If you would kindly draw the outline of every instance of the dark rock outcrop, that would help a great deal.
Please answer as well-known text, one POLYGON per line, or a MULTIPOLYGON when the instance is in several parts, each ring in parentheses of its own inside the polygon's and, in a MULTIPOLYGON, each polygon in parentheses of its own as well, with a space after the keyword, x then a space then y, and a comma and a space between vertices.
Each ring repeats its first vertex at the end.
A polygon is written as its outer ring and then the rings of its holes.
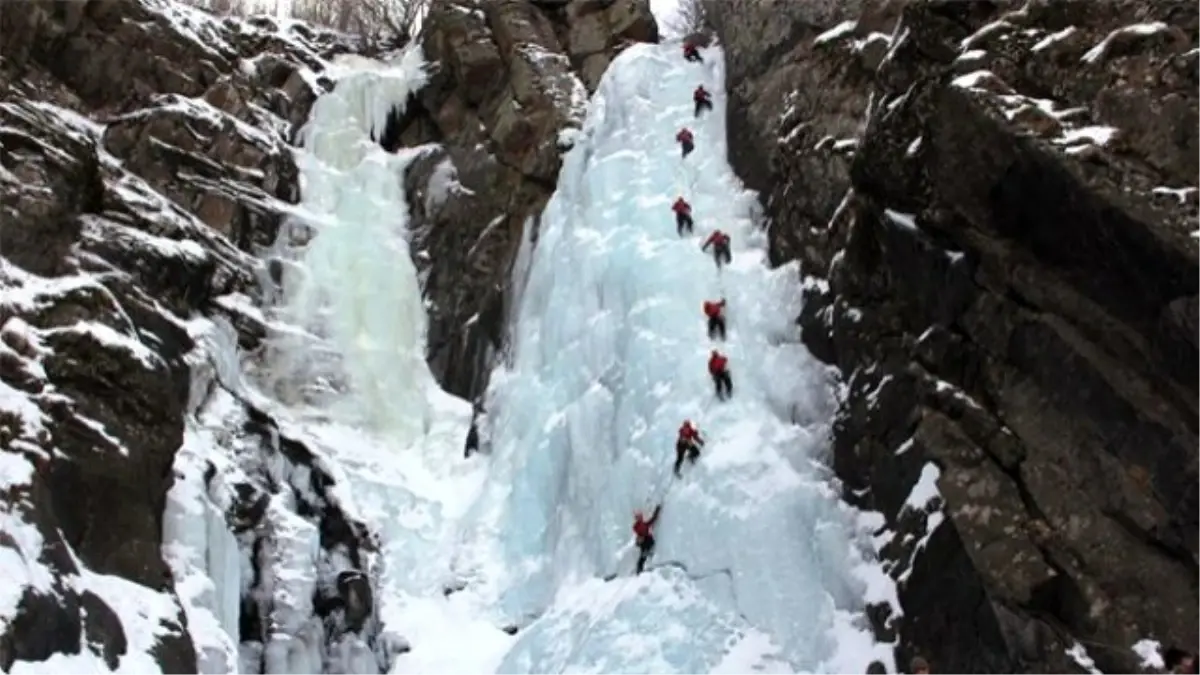
POLYGON ((588 95, 613 57, 630 41, 657 41, 657 28, 646 0, 620 0, 604 3, 587 0, 553 3, 505 1, 448 0, 431 7, 423 44, 427 59, 436 64, 430 81, 397 124, 396 135, 402 145, 437 144, 437 149, 414 164, 407 177, 416 262, 430 306, 429 361, 445 390, 468 399, 476 398, 486 385, 489 357, 500 346, 511 268, 523 236, 536 237, 536 217, 554 189, 562 152, 570 147, 569 130, 580 128, 588 95))
POLYGON ((316 95, 299 70, 316 65, 336 40, 304 29, 287 36, 268 21, 217 20, 189 8, 151 0, 95 0, 65 3, 46 0, 0 12, 0 222, 4 259, 0 274, 0 385, 24 400, 20 406, 0 410, 0 451, 7 466, 35 469, 0 493, 0 510, 36 531, 41 548, 29 537, 3 541, 32 569, 44 564, 54 575, 51 585, 28 584, 14 620, 0 622, 0 666, 89 650, 115 669, 130 649, 127 632, 105 596, 69 579, 108 574, 173 598, 177 615, 163 618, 153 655, 165 672, 196 672, 198 659, 162 548, 164 511, 183 434, 193 370, 187 357, 196 345, 186 323, 196 315, 226 314, 221 297, 254 293, 255 246, 270 242, 288 202, 297 200, 296 171, 286 144, 291 125, 303 119, 316 95))
POLYGON ((1133 672, 1139 665, 1131 645, 1142 637, 1197 648, 1197 244, 1197 8, 1183 2, 931 2, 793 3, 782 21, 778 6, 733 0, 712 6, 727 53, 732 161, 745 180, 764 195, 775 263, 801 259, 808 301, 799 322, 805 342, 816 356, 839 367, 848 386, 834 435, 835 463, 851 501, 884 514, 893 537, 881 552, 898 584, 905 615, 879 628, 899 632, 899 662, 922 653, 942 672, 1059 672, 1079 669, 1063 651, 1078 641, 1105 672, 1133 672), (922 508, 904 506, 914 483, 935 480, 940 496, 922 508))

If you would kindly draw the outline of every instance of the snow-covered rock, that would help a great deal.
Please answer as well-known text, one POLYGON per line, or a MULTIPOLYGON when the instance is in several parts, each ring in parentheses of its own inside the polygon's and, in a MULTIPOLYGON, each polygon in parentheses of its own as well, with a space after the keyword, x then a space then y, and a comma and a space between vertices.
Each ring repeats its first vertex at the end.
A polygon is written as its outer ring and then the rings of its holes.
POLYGON ((267 244, 298 196, 295 166, 287 144, 293 120, 303 120, 320 89, 316 72, 340 38, 265 18, 223 20, 166 0, 122 0, 61 5, 31 1, 0 20, 0 234, 0 299, 2 460, 6 602, 0 608, 0 668, 20 673, 39 666, 62 671, 110 669, 122 672, 230 672, 236 668, 244 578, 238 528, 249 527, 260 488, 243 473, 238 484, 193 430, 196 415, 217 379, 199 377, 211 355, 193 317, 235 315, 242 334, 229 331, 228 342, 251 346, 257 339, 252 312, 215 299, 237 293, 257 295, 258 246, 267 244))
POLYGON ((807 347, 840 370, 845 386, 835 438, 836 466, 851 500, 885 516, 878 543, 898 584, 904 616, 893 623, 904 660, 916 653, 928 657, 935 671, 1070 670, 1134 671, 1140 664, 1127 646, 1147 637, 1196 651, 1195 611, 1198 273, 1197 222, 1197 9, 1193 3, 1126 0, 1102 3, 795 3, 785 5, 730 0, 712 4, 717 32, 729 55, 731 162, 746 181, 763 190, 776 262, 800 260, 812 280, 799 318, 807 347), (887 54, 873 65, 855 47, 873 33, 890 34, 887 54), (911 490, 934 476, 939 499, 919 509, 910 504, 911 490), (852 158, 828 151, 833 139, 858 139, 852 158))

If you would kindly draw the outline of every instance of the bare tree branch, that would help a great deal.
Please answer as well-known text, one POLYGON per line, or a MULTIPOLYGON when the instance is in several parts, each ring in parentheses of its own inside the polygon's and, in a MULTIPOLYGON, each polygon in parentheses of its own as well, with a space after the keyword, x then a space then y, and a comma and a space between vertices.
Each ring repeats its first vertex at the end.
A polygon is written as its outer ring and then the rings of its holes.
POLYGON ((363 53, 370 54, 389 49, 398 49, 416 38, 432 0, 289 0, 194 0, 182 0, 187 4, 220 15, 246 16, 257 13, 278 14, 281 7, 285 7, 292 18, 362 38, 363 53))
POLYGON ((187 4, 220 16, 245 16, 253 13, 252 9, 245 0, 182 0, 187 4))
POLYGON ((343 32, 360 36, 367 50, 402 46, 411 40, 428 10, 429 0, 293 0, 291 14, 295 18, 343 32))
POLYGON ((674 15, 663 22, 662 26, 664 33, 673 37, 680 38, 699 33, 708 33, 712 28, 708 11, 703 0, 681 0, 675 10, 674 15))

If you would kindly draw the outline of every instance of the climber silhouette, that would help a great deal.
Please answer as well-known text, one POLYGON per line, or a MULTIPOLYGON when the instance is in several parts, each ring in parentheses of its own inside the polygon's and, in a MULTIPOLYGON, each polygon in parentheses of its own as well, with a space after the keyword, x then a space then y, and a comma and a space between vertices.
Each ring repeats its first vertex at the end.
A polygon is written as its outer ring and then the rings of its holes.
POLYGON ((652 528, 656 522, 661 510, 661 504, 656 506, 649 520, 645 520, 641 511, 635 511, 635 520, 633 526, 637 545, 639 549, 639 558, 637 562, 636 573, 641 574, 650 555, 652 555, 655 542, 652 532, 652 528))
POLYGON ((717 350, 713 349, 708 362, 708 370, 713 380, 716 392, 717 398, 722 401, 729 399, 732 395, 732 382, 728 367, 728 358, 717 350))
POLYGON ((686 60, 690 62, 703 63, 696 44, 690 40, 685 40, 683 43, 683 55, 686 60))
POLYGON ((697 429, 692 424, 690 420, 685 420, 679 429, 676 446, 676 459, 673 470, 676 477, 680 477, 682 464, 686 456, 690 463, 694 465, 700 455, 700 448, 705 444, 697 429))
POLYGON ((707 250, 711 245, 713 248, 714 259, 718 268, 722 267, 722 261, 726 264, 731 263, 730 240, 729 235, 720 230, 715 230, 706 240, 702 246, 702 250, 707 250))
POLYGON ((701 112, 706 109, 711 112, 714 108, 711 99, 711 94, 700 84, 694 91, 693 95, 694 107, 694 117, 699 117, 701 112))
POLYGON ((680 195, 671 207, 676 216, 677 232, 682 238, 684 229, 690 234, 693 232, 694 222, 691 215, 691 205, 680 195))
POLYGON ((686 158, 694 149, 694 138, 693 133, 686 127, 677 132, 676 140, 680 143, 682 150, 682 157, 686 158))
POLYGON ((724 310, 726 302, 723 297, 719 302, 707 301, 703 302, 703 311, 707 318, 708 335, 710 339, 716 339, 718 335, 720 340, 724 341, 726 338, 726 327, 724 315, 724 310))

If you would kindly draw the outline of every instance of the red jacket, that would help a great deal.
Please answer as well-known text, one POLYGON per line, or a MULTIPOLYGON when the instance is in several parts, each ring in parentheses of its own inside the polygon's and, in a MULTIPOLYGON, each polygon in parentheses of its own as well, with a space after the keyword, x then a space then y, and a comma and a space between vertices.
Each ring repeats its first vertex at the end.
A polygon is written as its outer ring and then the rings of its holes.
POLYGON ((725 301, 723 300, 719 302, 705 301, 703 305, 703 310, 706 315, 711 318, 716 318, 720 316, 725 305, 725 301))
POLYGON ((685 422, 679 429, 678 440, 681 442, 695 442, 702 443, 698 430, 691 425, 685 422))
POLYGON ((719 230, 715 230, 708 238, 705 242, 702 248, 706 249, 710 246, 722 247, 728 245, 730 240, 730 236, 719 230))
POLYGON ((728 359, 723 355, 716 353, 709 358, 708 367, 710 374, 716 374, 724 372, 726 369, 728 359))
POLYGON ((693 98, 695 102, 707 101, 710 97, 710 94, 702 85, 697 87, 694 91, 693 98))
POLYGON ((685 56, 697 53, 697 49, 696 45, 691 42, 683 42, 683 52, 685 56))
POLYGON ((688 143, 693 142, 694 138, 692 133, 689 129, 685 128, 678 132, 676 140, 681 143, 688 143))
POLYGON ((691 209, 690 204, 681 198, 678 198, 671 207, 675 213, 683 215, 690 215, 691 209))
POLYGON ((642 514, 639 512, 635 514, 635 520, 633 526, 633 530, 637 538, 641 539, 650 536, 652 528, 656 521, 660 511, 661 506, 655 508, 654 512, 649 520, 645 520, 642 514))

